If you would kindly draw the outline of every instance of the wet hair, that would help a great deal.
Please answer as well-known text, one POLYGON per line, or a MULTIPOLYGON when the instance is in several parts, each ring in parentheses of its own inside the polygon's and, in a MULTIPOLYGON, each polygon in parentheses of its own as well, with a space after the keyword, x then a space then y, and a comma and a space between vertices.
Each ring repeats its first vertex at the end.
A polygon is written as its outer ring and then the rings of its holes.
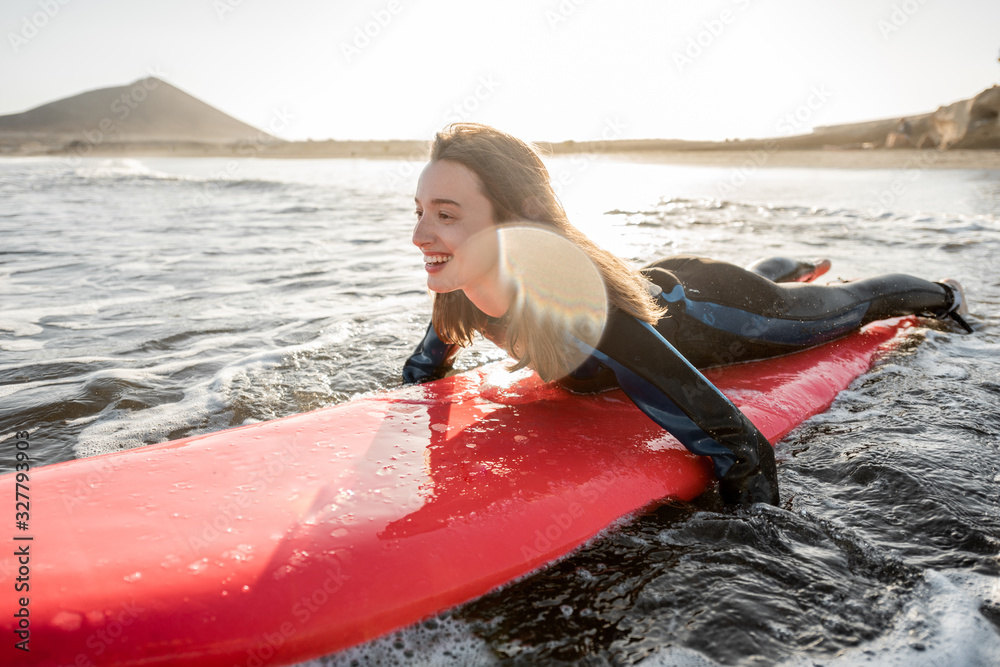
MULTIPOLYGON (((551 231, 568 240, 588 257, 599 273, 604 285, 609 308, 615 308, 654 325, 665 312, 650 295, 647 282, 638 271, 611 253, 601 248, 571 224, 551 185, 549 174, 535 146, 488 126, 474 123, 454 123, 435 135, 430 156, 432 162, 447 160, 463 165, 476 176, 481 192, 491 204, 495 223, 502 226, 527 222, 533 226, 551 231)), ((566 345, 558 326, 519 294, 511 311, 505 317, 507 350, 518 362, 512 369, 530 366, 545 380, 557 379, 573 369, 567 367, 565 356, 566 345)), ((443 340, 464 345, 470 344, 475 333, 486 330, 489 318, 473 304, 460 289, 452 292, 435 294, 432 320, 435 330, 443 340)))

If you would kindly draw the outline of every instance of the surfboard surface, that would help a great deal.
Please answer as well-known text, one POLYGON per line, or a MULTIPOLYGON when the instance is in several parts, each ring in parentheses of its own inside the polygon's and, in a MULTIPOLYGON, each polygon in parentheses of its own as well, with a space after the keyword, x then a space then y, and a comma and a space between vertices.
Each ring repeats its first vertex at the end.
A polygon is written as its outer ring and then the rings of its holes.
MULTIPOLYGON (((665 498, 694 499, 712 482, 710 461, 692 455, 637 410, 619 390, 591 396, 574 395, 526 373, 510 374, 500 364, 300 415, 133 450, 31 469, 26 480, 30 516, 0 561, 6 611, 2 615, 2 664, 75 665, 277 665, 294 663, 354 645, 473 598, 564 555, 621 518, 665 498), (26 567, 28 588, 13 592, 26 567), (28 652, 13 647, 26 639, 28 652)), ((829 403, 914 321, 905 319, 872 325, 851 337, 787 357, 712 370, 707 374, 774 443, 829 403)), ((0 478, 0 495, 14 501, 17 479, 14 472, 0 478)))

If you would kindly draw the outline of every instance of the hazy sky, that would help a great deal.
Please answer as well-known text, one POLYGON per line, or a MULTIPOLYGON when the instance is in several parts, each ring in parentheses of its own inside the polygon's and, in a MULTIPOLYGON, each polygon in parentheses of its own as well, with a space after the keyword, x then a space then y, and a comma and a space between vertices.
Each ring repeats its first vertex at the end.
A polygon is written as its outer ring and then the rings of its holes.
POLYGON ((308 0, 2 0, 0 7, 0 114, 13 113, 88 89, 127 84, 150 72, 236 117, 290 139, 427 138, 454 119, 485 122, 531 140, 659 137, 701 139, 782 135, 822 125, 924 112, 976 93, 1000 81, 1000 0, 726 0, 715 2, 668 0, 378 0, 356 2, 308 0))

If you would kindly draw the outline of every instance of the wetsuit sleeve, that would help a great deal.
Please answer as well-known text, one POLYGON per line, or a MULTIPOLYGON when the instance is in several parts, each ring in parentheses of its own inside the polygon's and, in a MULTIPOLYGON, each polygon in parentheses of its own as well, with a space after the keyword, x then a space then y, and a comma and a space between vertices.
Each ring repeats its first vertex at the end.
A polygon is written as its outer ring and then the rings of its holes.
POLYGON ((711 457, 723 499, 728 503, 769 502, 776 505, 778 497, 773 449, 766 439, 745 415, 650 325, 620 312, 614 312, 609 318, 603 337, 591 354, 614 372, 620 386, 640 410, 673 435, 692 453, 711 457))
POLYGON ((460 346, 443 342, 438 336, 433 328, 433 324, 429 324, 424 337, 415 350, 405 363, 402 372, 404 384, 420 383, 440 378, 449 370, 460 346))

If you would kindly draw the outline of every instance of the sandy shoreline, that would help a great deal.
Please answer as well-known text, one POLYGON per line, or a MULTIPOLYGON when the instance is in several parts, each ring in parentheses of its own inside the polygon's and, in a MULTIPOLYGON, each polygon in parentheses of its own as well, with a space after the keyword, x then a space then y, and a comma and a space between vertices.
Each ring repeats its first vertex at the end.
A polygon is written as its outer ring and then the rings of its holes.
MULTIPOLYGON (((599 146, 591 144, 539 144, 545 155, 569 157, 583 155, 608 159, 665 164, 724 167, 750 170, 760 168, 916 169, 967 169, 1000 170, 1000 149, 837 148, 779 148, 768 142, 747 142, 740 148, 709 144, 679 149, 636 148, 628 142, 608 142, 599 146)), ((0 157, 64 157, 75 161, 80 158, 203 157, 249 159, 383 159, 425 161, 429 153, 429 142, 415 141, 244 142, 229 144, 188 142, 86 143, 77 141, 57 146, 38 144, 0 150, 0 157)))
POLYGON ((609 156, 625 160, 669 164, 730 167, 747 169, 784 167, 807 168, 888 169, 971 169, 1000 170, 1000 150, 966 150, 904 149, 882 150, 845 149, 841 150, 778 150, 769 152, 762 150, 727 151, 721 150, 653 152, 609 153, 609 156))

